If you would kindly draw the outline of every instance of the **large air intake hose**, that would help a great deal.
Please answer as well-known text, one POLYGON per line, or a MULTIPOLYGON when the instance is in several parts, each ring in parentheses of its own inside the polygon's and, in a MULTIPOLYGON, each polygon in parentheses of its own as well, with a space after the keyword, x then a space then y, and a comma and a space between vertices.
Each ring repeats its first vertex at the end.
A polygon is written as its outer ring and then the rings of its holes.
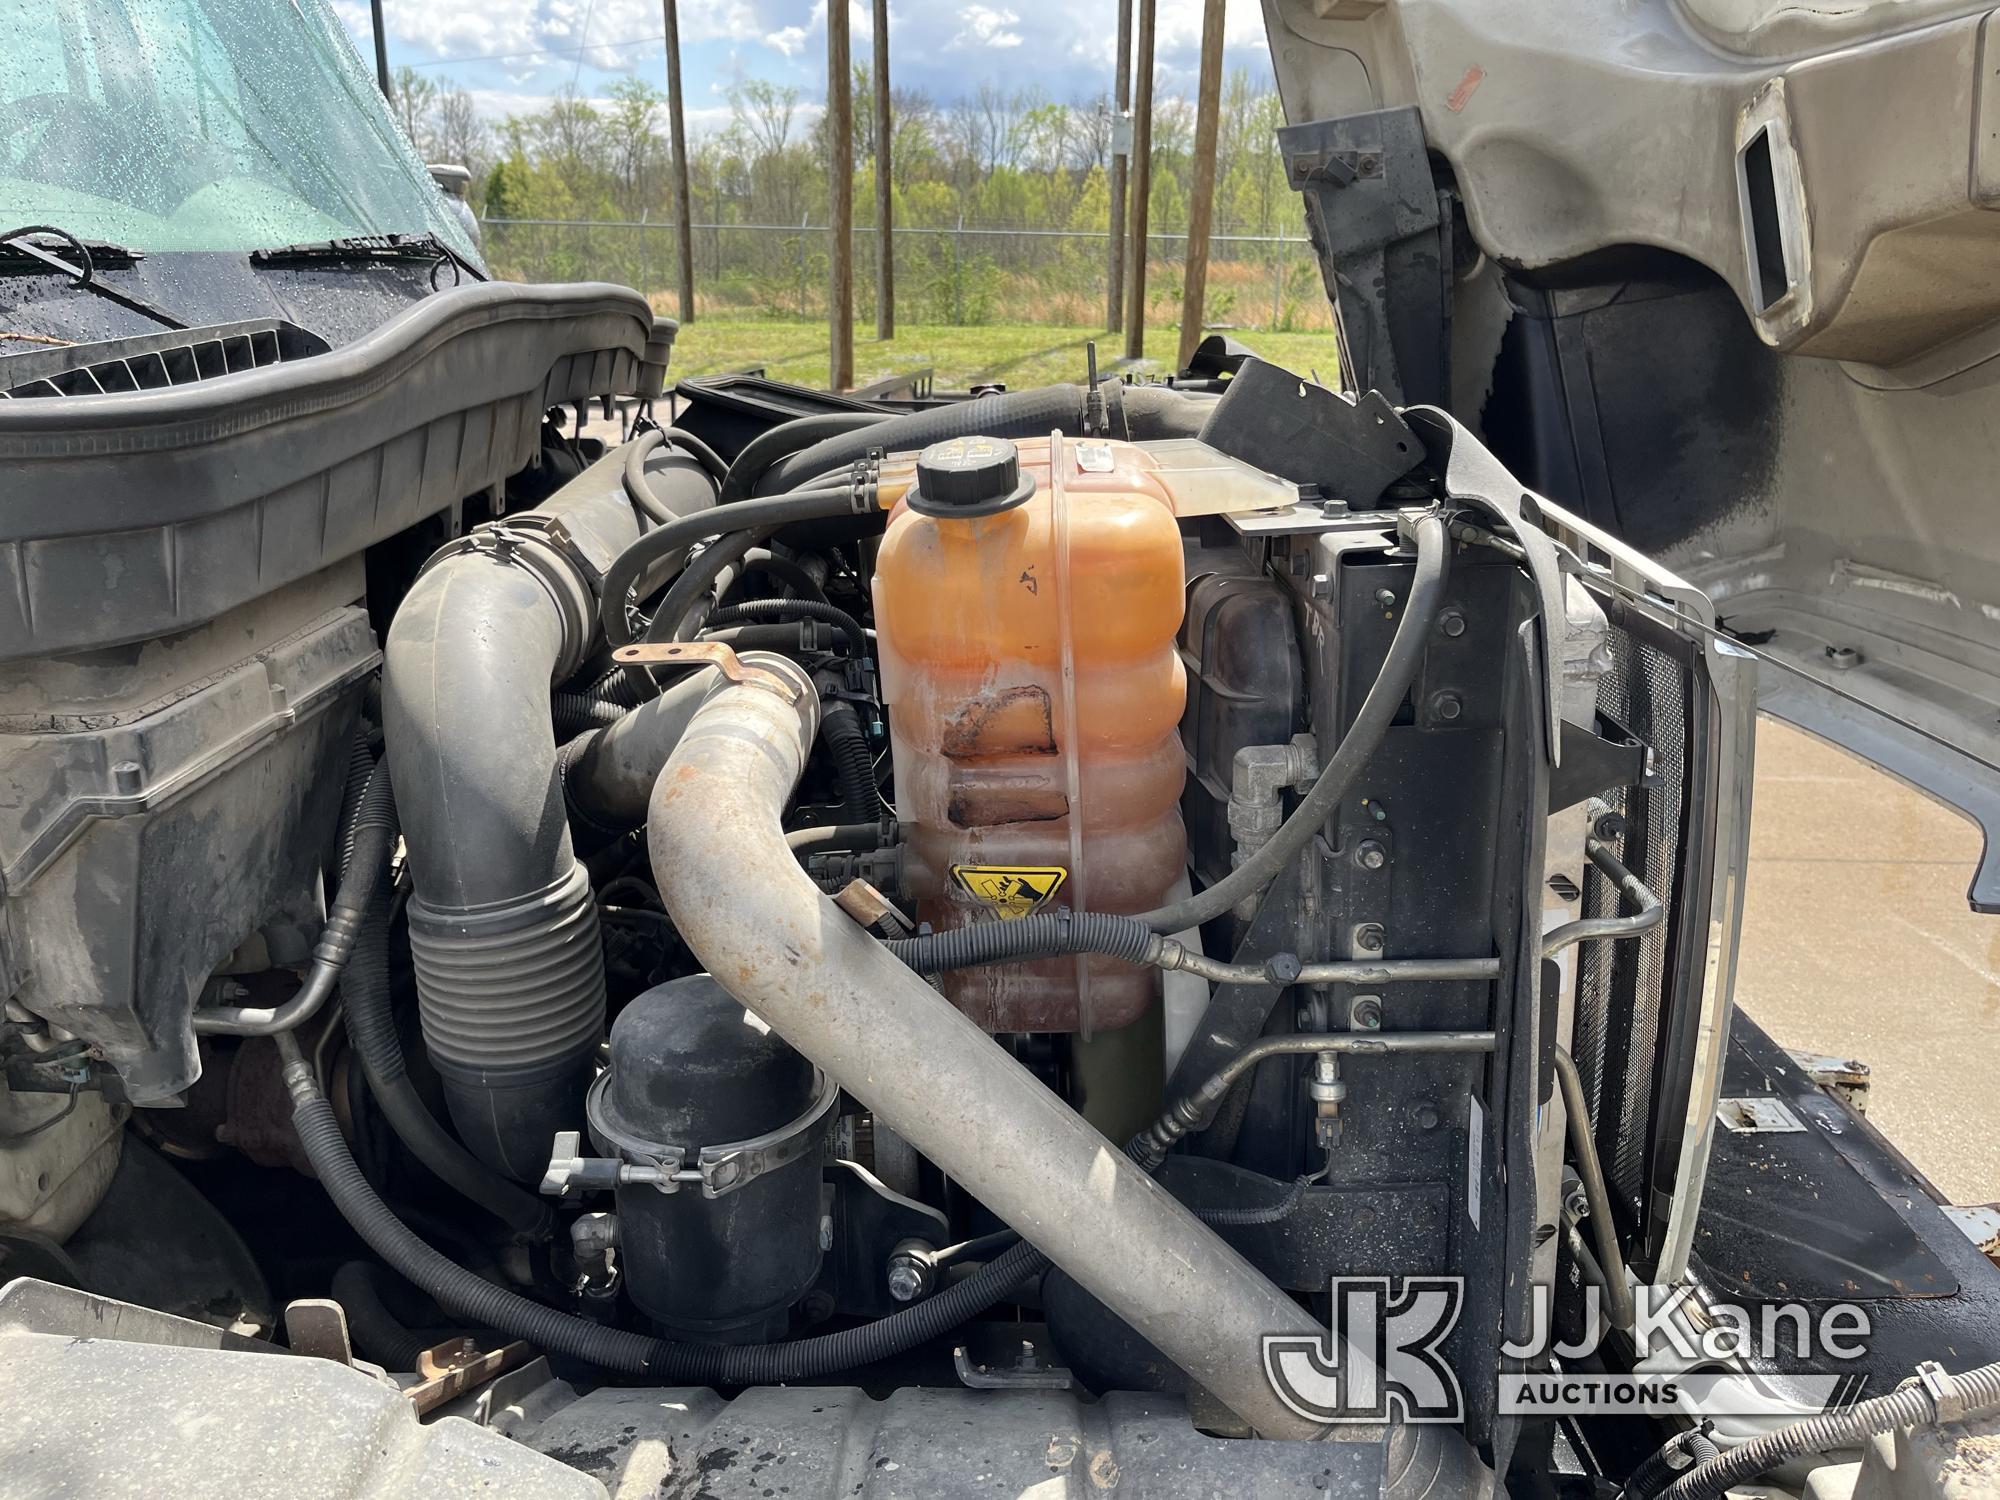
MULTIPOLYGON (((557 1130, 581 1126, 581 1098, 606 1018, 604 968, 594 895, 572 848, 557 771, 549 689, 579 670, 595 644, 597 611, 593 582, 643 527, 624 488, 624 454, 614 451, 534 510, 478 530, 433 558, 400 606, 388 634, 384 680, 385 735, 415 884, 407 916, 424 1038, 461 1139, 482 1161, 521 1181, 538 1180, 557 1130)), ((681 503, 712 501, 712 483, 698 469, 678 469, 660 479, 693 486, 681 503)))

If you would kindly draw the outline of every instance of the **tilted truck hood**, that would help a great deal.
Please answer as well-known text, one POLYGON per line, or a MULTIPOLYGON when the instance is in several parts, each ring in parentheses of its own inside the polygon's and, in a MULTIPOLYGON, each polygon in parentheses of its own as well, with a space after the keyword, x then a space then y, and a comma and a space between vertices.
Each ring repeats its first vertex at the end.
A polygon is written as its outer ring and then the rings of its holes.
POLYGON ((1712 595, 1723 627, 1762 656, 1761 706, 1847 747, 1965 811, 1989 831, 1987 851, 1968 897, 1977 910, 2000 905, 2000 532, 1991 491, 2000 462, 2000 232, 2000 158, 1975 125, 2000 105, 1983 8, 1944 0, 1856 4, 1815 19, 1768 0, 1644 0, 1614 8, 1572 0, 1263 0, 1270 50, 1289 122, 1285 150, 1339 305, 1349 381, 1403 401, 1440 400, 1539 491, 1653 554, 1712 595))

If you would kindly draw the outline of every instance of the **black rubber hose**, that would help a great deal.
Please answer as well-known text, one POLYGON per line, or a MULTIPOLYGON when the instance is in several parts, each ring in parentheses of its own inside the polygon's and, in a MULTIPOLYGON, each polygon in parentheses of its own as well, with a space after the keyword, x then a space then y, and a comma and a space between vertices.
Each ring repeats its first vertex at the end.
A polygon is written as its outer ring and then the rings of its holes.
POLYGON ((663 430, 665 439, 675 447, 693 456, 718 484, 726 476, 728 464, 708 443, 691 433, 679 427, 670 427, 663 430))
MULTIPOLYGON (((1008 438, 1046 437, 1054 429, 1081 438, 1090 419, 1088 390, 1081 385, 1057 385, 992 395, 895 416, 875 426, 826 439, 772 466, 753 487, 753 493, 775 493, 802 485, 814 477, 840 471, 877 448, 892 451, 918 450, 943 439, 974 434, 1008 438)), ((1101 436, 1138 440, 1196 436, 1215 405, 1214 397, 1195 397, 1162 387, 1130 387, 1108 382, 1098 388, 1103 407, 1101 436)))
POLYGON ((386 761, 372 776, 357 824, 355 860, 342 884, 343 900, 352 886, 366 886, 364 909, 340 983, 346 1032, 372 1093, 397 1138, 438 1179, 515 1230, 533 1236, 546 1235, 554 1217, 543 1202, 483 1164, 438 1124, 409 1078, 391 1003, 388 944, 391 901, 384 875, 399 823, 386 761))
POLYGON ((330 1296, 342 1305, 354 1344, 363 1355, 386 1369, 399 1372, 415 1371, 420 1356, 433 1344, 404 1325, 389 1309, 380 1290, 381 1269, 369 1261, 347 1261, 337 1268, 331 1280, 330 1296))
POLYGON ((590 693, 556 692, 551 695, 552 718, 559 740, 567 740, 591 729, 616 723, 629 709, 590 693))
POLYGON ((343 789, 342 805, 338 825, 338 864, 333 872, 339 879, 352 867, 358 820, 375 764, 365 723, 358 723, 351 743, 348 770, 343 789))
MULTIPOLYGON (((1936 1399, 1922 1383, 1908 1383, 1885 1395, 1799 1421, 1751 1439, 1687 1471, 1661 1492, 1659 1500, 1717 1500, 1733 1487, 1745 1485, 1786 1462, 1799 1457, 1832 1453, 1855 1446, 1869 1437, 1898 1429, 1930 1425, 1940 1420, 1936 1399)), ((1961 1410, 1969 1414, 2000 1404, 2000 1364, 1987 1364, 1948 1378, 1955 1385, 1961 1410)))
POLYGON ((670 463, 675 460, 700 471, 711 482, 715 479, 702 461, 694 454, 668 444, 664 430, 655 429, 645 433, 627 446, 623 475, 624 488, 633 505, 645 516, 657 525, 664 525, 680 518, 681 512, 654 488, 646 471, 647 460, 665 446, 665 459, 670 463))
MULTIPOLYGON (((814 414, 784 422, 754 437, 739 453, 721 483, 718 503, 736 503, 756 493, 768 493, 791 486, 760 487, 760 482, 773 466, 791 455, 826 440, 852 434, 891 420, 886 414, 859 412, 814 414)), ((864 443, 855 456, 865 454, 873 444, 864 443)))
POLYGON ((771 528, 805 520, 825 519, 868 509, 865 499, 858 503, 853 489, 844 487, 799 493, 704 510, 661 526, 639 537, 614 560, 604 575, 600 603, 600 623, 607 641, 614 647, 627 644, 634 638, 630 620, 634 589, 655 562, 702 541, 726 533, 771 528))
POLYGON ((280 1042, 285 1061, 285 1082, 293 1100, 295 1129, 318 1178, 345 1219, 378 1256, 452 1314, 582 1362, 667 1383, 772 1384, 800 1380, 873 1363, 928 1342, 988 1308, 1046 1266, 1046 1260, 1026 1242, 933 1297, 880 1320, 845 1331, 787 1343, 739 1347, 678 1344, 596 1324, 544 1306, 487 1281, 449 1260, 408 1229, 386 1206, 356 1166, 333 1111, 292 1037, 280 1042))
POLYGON ((779 555, 766 549, 756 549, 743 560, 745 577, 753 573, 765 573, 792 590, 796 597, 825 603, 825 595, 820 582, 806 567, 791 558, 779 555))
POLYGON ((853 704, 843 699, 830 699, 823 706, 818 733, 833 762, 842 797, 842 816, 846 821, 859 822, 877 817, 882 806, 875 775, 874 762, 863 726, 853 704))
POLYGON ((982 923, 906 939, 889 940, 886 945, 896 957, 918 973, 932 974, 993 963, 1081 954, 1103 954, 1136 964, 1144 962, 1156 936, 1142 919, 1126 916, 1059 909, 1005 922, 982 923))
POLYGON ((722 606, 707 617, 706 626, 713 627, 778 618, 811 619, 828 623, 838 629, 849 643, 850 654, 858 659, 868 656, 869 644, 865 629, 851 613, 822 600, 800 599, 755 599, 722 606))
POLYGON ((795 657, 808 656, 820 658, 833 656, 837 649, 830 640, 822 640, 815 635, 815 644, 809 647, 806 642, 806 633, 817 629, 810 621, 797 624, 744 625, 713 629, 704 628, 699 634, 700 639, 727 645, 739 654, 753 650, 773 651, 795 657))

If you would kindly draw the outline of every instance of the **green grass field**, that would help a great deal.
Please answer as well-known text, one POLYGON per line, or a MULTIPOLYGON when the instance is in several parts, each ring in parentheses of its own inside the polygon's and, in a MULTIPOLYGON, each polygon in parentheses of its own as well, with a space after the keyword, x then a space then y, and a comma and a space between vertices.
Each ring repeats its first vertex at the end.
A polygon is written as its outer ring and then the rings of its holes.
MULTIPOLYGON (((1107 374, 1127 370, 1153 376, 1169 373, 1177 345, 1178 330, 1169 324, 1148 329, 1148 359, 1127 367, 1119 357, 1123 339, 1096 329, 1041 325, 903 326, 890 343, 876 341, 872 324, 856 326, 854 365, 857 386, 912 369, 933 367, 937 390, 963 390, 969 383, 999 381, 1015 389, 1084 379, 1086 343, 1098 341, 1100 370, 1107 374)), ((824 325, 790 321, 743 321, 708 317, 681 329, 671 361, 674 375, 703 375, 761 367, 770 377, 823 388, 828 380, 828 339, 824 325)), ((1240 330, 1235 337, 1272 362, 1331 381, 1337 369, 1336 343, 1332 333, 1261 333, 1240 330)))

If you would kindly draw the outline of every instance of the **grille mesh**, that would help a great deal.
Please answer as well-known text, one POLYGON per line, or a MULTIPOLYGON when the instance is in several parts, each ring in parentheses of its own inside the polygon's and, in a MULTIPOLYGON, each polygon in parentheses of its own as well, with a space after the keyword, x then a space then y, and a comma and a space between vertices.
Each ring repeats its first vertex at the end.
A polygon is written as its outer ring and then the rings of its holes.
MULTIPOLYGON (((1650 1112, 1667 1008, 1667 956, 1677 925, 1677 876, 1682 867, 1691 686, 1684 668, 1669 656, 1614 626, 1610 638, 1613 667, 1599 682, 1599 710, 1653 748, 1655 784, 1616 792, 1605 799, 1626 817, 1620 859, 1662 899, 1666 920, 1637 941, 1585 943, 1581 951, 1574 1054, 1590 1105, 1598 1147, 1613 1193, 1637 1223, 1643 1218, 1650 1112)), ((1586 869, 1582 910, 1589 917, 1618 915, 1617 891, 1593 868, 1586 869)))

